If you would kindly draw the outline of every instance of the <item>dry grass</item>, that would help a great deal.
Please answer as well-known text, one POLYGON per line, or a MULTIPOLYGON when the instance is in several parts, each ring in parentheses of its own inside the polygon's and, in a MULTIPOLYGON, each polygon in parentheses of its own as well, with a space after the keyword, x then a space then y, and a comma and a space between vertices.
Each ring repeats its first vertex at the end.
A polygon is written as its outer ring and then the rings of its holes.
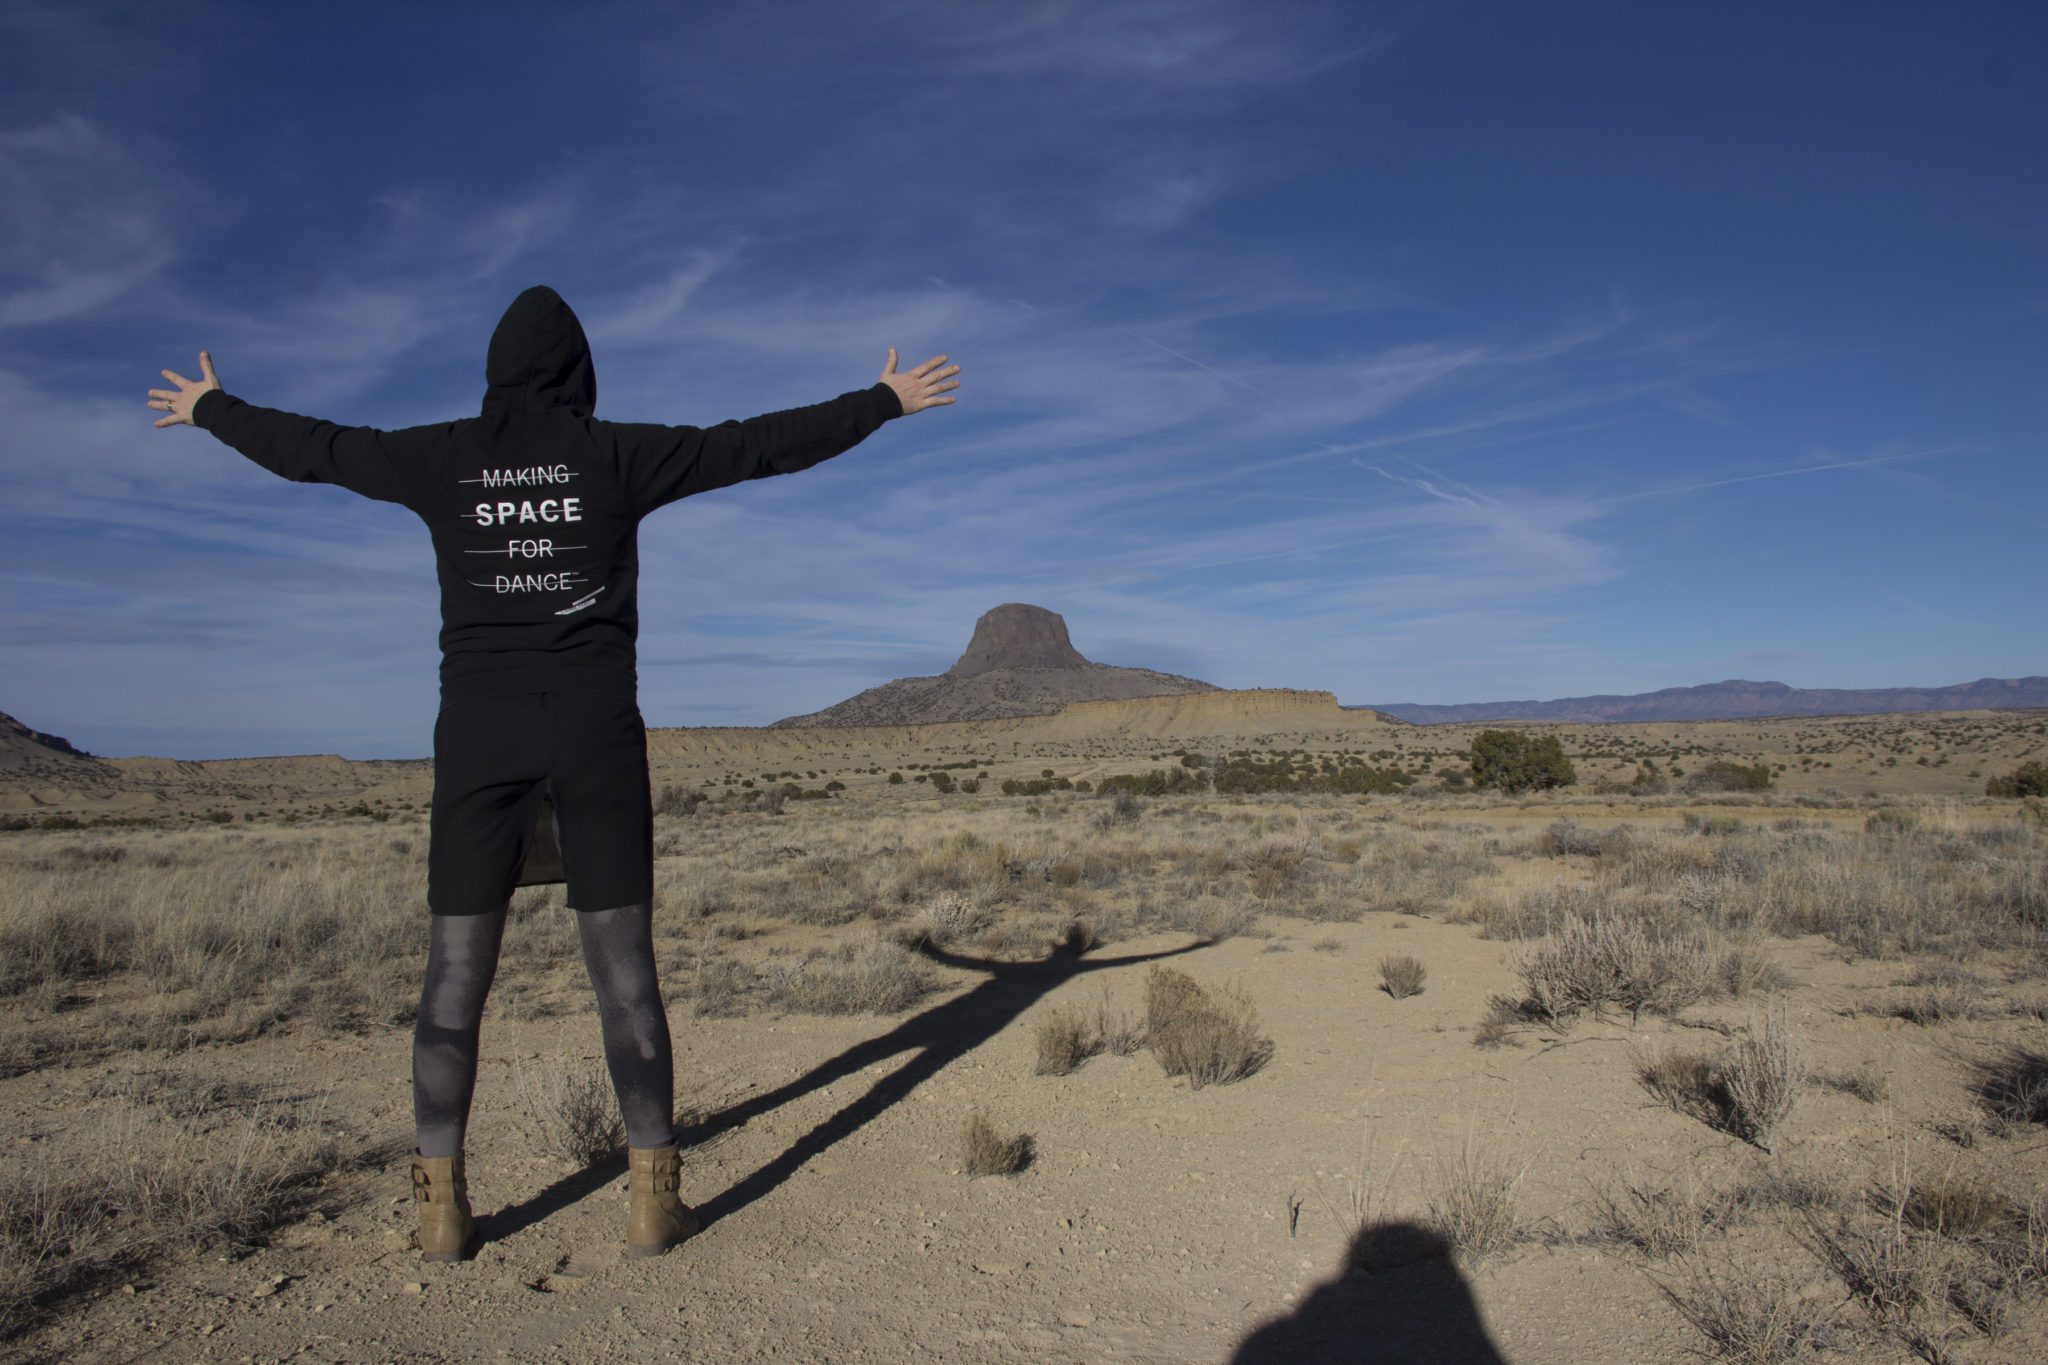
POLYGON ((1077 1069, 1086 1059, 1102 1049, 1100 1038, 1087 1016, 1080 1011, 1064 1007, 1055 1007, 1042 1014, 1035 1031, 1037 1050, 1036 1074, 1045 1075, 1066 1075, 1077 1069))
POLYGON ((1423 962, 1410 955, 1391 955, 1382 959, 1379 965, 1381 988, 1392 998, 1398 1000, 1422 994, 1427 973, 1423 962))
POLYGON ((1654 1280, 1664 1297, 1706 1340, 1712 1358, 1750 1365, 1773 1365, 1794 1359, 1832 1339, 1832 1310, 1796 1279, 1749 1270, 1731 1257, 1697 1257, 1681 1261, 1675 1278, 1654 1280))
POLYGON ((1429 1224, 1452 1249, 1473 1258, 1508 1248, 1525 1235, 1518 1211, 1519 1189, 1529 1163, 1470 1128, 1450 1155, 1436 1157, 1425 1172, 1423 1194, 1429 1224))
POLYGON ((1748 1029, 1717 1057, 1679 1050, 1639 1064, 1637 1075, 1644 1087, 1677 1112, 1691 1116, 1773 1153, 1779 1128, 1794 1106, 1808 1075, 1802 1045, 1783 1004, 1775 1010, 1751 1011, 1748 1029))
POLYGON ((1695 1251, 1707 1237, 1735 1226, 1747 1213, 1749 1202, 1742 1191, 1713 1191, 1701 1188, 1689 1168, 1674 1185, 1628 1179, 1593 1194, 1595 1237, 1633 1247, 1649 1258, 1662 1259, 1695 1251))
POLYGON ((1602 911, 1586 918, 1568 911, 1548 937, 1516 950, 1511 963, 1522 982, 1529 1007, 1560 1027, 1568 1027, 1585 1011, 1599 1014, 1610 1004, 1626 1007, 1636 1019, 1646 1007, 1667 1014, 1713 993, 1717 987, 1714 958, 1701 940, 1684 934, 1654 932, 1640 920, 1602 911))
MULTIPOLYGON (((1153 800, 1140 820, 1096 822, 1105 802, 960 797, 907 818, 897 808, 792 801, 782 817, 701 804, 657 866, 659 951, 702 1017, 733 1017, 764 1000, 785 1011, 889 1014, 913 1008, 937 983, 908 943, 1035 960, 1072 924, 1071 953, 1159 929, 1214 939, 1265 933, 1261 915, 1344 921, 1387 912, 1469 921, 1520 974, 1521 993, 1497 1001, 1473 1038, 1482 1045, 1620 1009, 1659 1011, 1794 988, 1778 961, 1812 972, 1806 933, 1824 934, 1847 956, 1902 961, 1888 1013, 1922 1024, 1977 1023, 1923 1042, 1971 1044, 2002 1027, 2016 1033, 1970 1080, 1984 1115, 1960 1160, 2018 1162, 2028 1148, 2010 1139, 2048 1119, 2048 1057, 2036 1043, 2026 981, 2048 977, 2048 828, 1986 823, 1983 811, 1827 797, 1791 820, 1760 798, 1729 798, 1683 827, 1702 803, 1626 797, 1628 826, 1614 827, 1616 800, 1568 793, 1513 804, 1472 796, 1153 800)), ((0 837, 0 1071, 290 1031, 392 1030, 408 1023, 426 936, 416 881, 425 828, 391 824, 122 833, 29 832, 0 837)), ((1633 1180, 1595 1196, 1594 1235, 1676 1263, 1668 1273, 1710 1342, 1735 1358, 1772 1359, 1826 1335, 1806 1285, 1720 1272, 1719 1234, 1746 1219, 1742 1241, 1770 1239, 1781 1209, 1825 1228, 1841 1248, 1826 1269, 1916 1304, 1911 1321, 1938 1345, 1948 1332, 2000 1330, 2048 1278, 2042 1219, 1966 1172, 1914 1185, 1894 1214, 1874 1213, 1777 1170, 1767 1179, 1721 1191, 1633 1180)), ((1143 1020, 1098 1004, 1045 1008, 1032 1020, 1044 1075, 1148 1045, 1193 1087, 1251 1076, 1272 1052, 1248 993, 1159 966, 1148 977, 1143 1020)), ((1773 1151, 1803 1088, 1804 1061, 1783 1007, 1759 1008, 1723 1052, 1673 1055, 1643 1066, 1643 1083, 1683 1112, 1773 1151)), ((1521 1236, 1518 1162, 1470 1145, 1420 1165, 1433 1228, 1470 1255, 1521 1236)), ((561 996, 554 970, 574 968, 577 940, 557 888, 532 888, 516 901, 496 1007, 561 996)), ((164 1120, 249 1108, 254 1093, 218 1083, 159 1086, 164 1120)), ((555 1119, 565 1160, 621 1141, 569 1137, 613 1124, 609 1085, 593 1070, 579 1120, 555 1119)), ((1893 1083, 1875 1071, 1813 1078, 1844 1093, 1912 1111, 1924 1077, 1903 1065, 1893 1083)), ((1389 954, 1379 980, 1396 1000, 1426 978, 1419 959, 1389 954)), ((1869 992, 1815 1027, 1832 1048, 1840 1030, 1872 1029, 1869 992)), ((994 1169, 1018 1169, 1030 1153, 980 1118, 994 1169)), ((9 1266, 48 1262, 30 1244, 19 1218, 7 1224, 9 1266)), ((1433 991, 1470 987, 1469 962, 1439 959, 1433 991)), ((1831 1101, 1815 1115, 1847 1124, 1855 1112, 1831 1101)))
POLYGON ((1022 1169, 1033 1155, 1033 1142, 1029 1135, 1003 1136, 984 1115, 976 1111, 967 1117, 961 1130, 962 1158, 965 1171, 971 1177, 994 1174, 1012 1174, 1022 1169))
POLYGON ((515 1063, 514 1079, 540 1151, 583 1169, 601 1164, 616 1156, 625 1143, 625 1131, 611 1080, 603 1067, 595 1064, 566 1069, 552 1069, 538 1077, 515 1063))
POLYGON ((1789 1022, 1789 1008, 1781 1004, 1777 1010, 1752 1011, 1747 1031, 1734 1044, 1719 1066, 1719 1085, 1725 1097, 1729 1130, 1775 1155, 1777 1130, 1794 1106, 1807 1073, 1803 1045, 1789 1022))
POLYGON ((1186 1075, 1192 1088, 1232 1082, 1253 1074, 1271 1057, 1272 1043, 1260 1036, 1261 1022, 1246 989, 1236 982, 1207 988, 1177 969, 1154 965, 1146 980, 1146 1039, 1167 1075, 1186 1075))
POLYGON ((125 1101, 58 1138, 38 1143, 0 1170, 0 1334, 12 1335, 68 1295, 120 1272, 130 1272, 175 1248, 250 1241, 293 1219, 314 1200, 330 1174, 388 1155, 342 1138, 319 1107, 298 1101, 253 1101, 233 1082, 188 1084, 173 1076, 147 1089, 168 1098, 160 1105, 125 1101))
POLYGON ((844 945, 834 954, 778 968, 769 980, 768 996, 776 1006, 791 1012, 836 1015, 860 1013, 895 1013, 909 1008, 936 987, 934 980, 919 961, 896 944, 877 939, 844 945))

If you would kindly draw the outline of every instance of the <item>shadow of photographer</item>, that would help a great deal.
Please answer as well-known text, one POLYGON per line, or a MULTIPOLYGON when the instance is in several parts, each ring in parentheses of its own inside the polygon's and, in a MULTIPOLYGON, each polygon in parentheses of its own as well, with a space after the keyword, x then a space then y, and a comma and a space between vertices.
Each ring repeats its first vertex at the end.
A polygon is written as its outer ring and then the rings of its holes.
POLYGON ((1472 1294, 1446 1241, 1434 1230, 1414 1222, 1389 1220, 1361 1229, 1351 1242, 1340 1274, 1316 1288, 1293 1313, 1258 1328, 1232 1355, 1232 1365, 1303 1365, 1326 1362, 1336 1365, 1392 1365, 1396 1362, 1429 1362, 1433 1365, 1506 1365, 1506 1359, 1492 1343, 1472 1294))

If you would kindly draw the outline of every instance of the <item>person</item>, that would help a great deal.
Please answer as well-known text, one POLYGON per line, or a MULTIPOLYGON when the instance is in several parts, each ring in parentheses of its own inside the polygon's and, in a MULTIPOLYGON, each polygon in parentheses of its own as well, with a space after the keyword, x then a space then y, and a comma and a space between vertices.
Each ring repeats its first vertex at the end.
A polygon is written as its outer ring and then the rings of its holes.
POLYGON ((476 1075, 481 1011, 493 980, 512 891, 520 884, 563 879, 598 1005, 605 1055, 627 1133, 630 1196, 626 1232, 629 1255, 660 1255, 698 1230, 699 1220, 679 1194, 671 1041, 652 950, 653 828, 645 727, 637 702, 637 529, 647 514, 684 497, 753 479, 797 472, 848 450, 890 420, 954 402, 960 367, 942 354, 899 374, 893 346, 875 384, 819 403, 705 427, 615 422, 596 418, 596 372, 580 320, 554 289, 535 285, 514 298, 490 337, 480 415, 394 430, 346 426, 248 403, 224 390, 204 350, 197 382, 163 369, 171 388, 148 391, 157 426, 196 425, 263 467, 294 481, 332 484, 413 510, 426 524, 435 550, 443 621, 428 859, 429 948, 411 1058, 416 1137, 411 1174, 423 1259, 462 1260, 476 1244, 463 1152, 476 1075), (533 870, 547 832, 559 847, 560 873, 533 870))

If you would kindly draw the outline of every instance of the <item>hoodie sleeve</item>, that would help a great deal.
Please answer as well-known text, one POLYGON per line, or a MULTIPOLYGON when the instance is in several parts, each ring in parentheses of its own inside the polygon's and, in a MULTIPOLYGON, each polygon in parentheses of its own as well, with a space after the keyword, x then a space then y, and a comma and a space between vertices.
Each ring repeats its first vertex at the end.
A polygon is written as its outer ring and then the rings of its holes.
POLYGON ((261 466, 292 481, 334 484, 375 500, 414 506, 425 481, 427 455, 447 424, 386 431, 368 427, 352 427, 251 404, 217 389, 201 396, 193 410, 193 422, 261 466))
POLYGON ((899 399, 890 384, 879 381, 866 389, 850 391, 831 400, 707 427, 600 422, 595 424, 610 442, 629 496, 641 515, 686 496, 748 480, 803 470, 850 449, 890 419, 904 415, 899 399))

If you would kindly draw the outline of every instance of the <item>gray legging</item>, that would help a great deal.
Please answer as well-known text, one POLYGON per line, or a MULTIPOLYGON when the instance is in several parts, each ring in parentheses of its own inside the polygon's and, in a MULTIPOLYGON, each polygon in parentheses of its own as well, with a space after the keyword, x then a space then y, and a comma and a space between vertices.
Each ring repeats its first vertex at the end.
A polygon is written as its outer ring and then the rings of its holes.
MULTIPOLYGON (((476 1078, 481 1015, 496 969, 509 904, 495 911, 476 915, 433 915, 426 975, 415 1030, 412 1077, 418 1151, 425 1157, 451 1157, 462 1150, 476 1078)), ((600 911, 575 911, 587 971, 597 996, 607 1062, 631 1147, 657 1147, 673 1142, 673 1071, 671 1039, 653 957, 650 904, 642 903, 600 911)))

